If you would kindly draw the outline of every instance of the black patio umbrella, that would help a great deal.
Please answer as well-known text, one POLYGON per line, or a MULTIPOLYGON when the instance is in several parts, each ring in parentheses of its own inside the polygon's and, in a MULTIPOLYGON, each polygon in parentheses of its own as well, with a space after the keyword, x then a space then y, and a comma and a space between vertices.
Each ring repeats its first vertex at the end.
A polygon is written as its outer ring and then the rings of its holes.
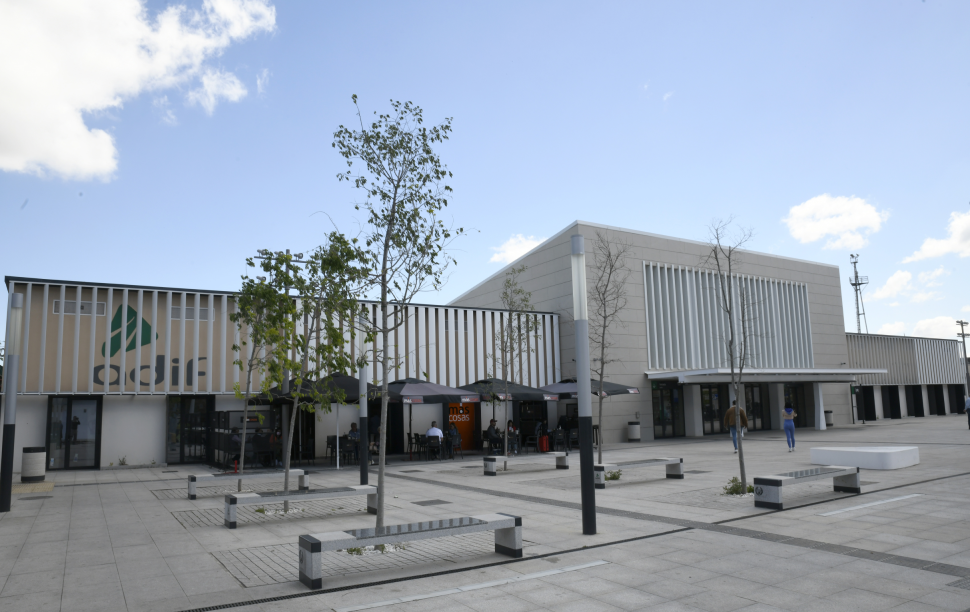
MULTIPOLYGON (((340 388, 345 392, 345 403, 357 403, 359 399, 359 379, 342 373, 334 373, 318 381, 302 380, 299 391, 303 398, 309 397, 315 387, 322 395, 340 388)), ((270 391, 274 402, 280 400, 292 400, 296 385, 296 377, 290 380, 290 393, 284 394, 277 386, 270 391)), ((378 388, 368 382, 368 395, 372 398, 378 388)))
POLYGON ((491 402, 494 394, 494 399, 500 401, 555 401, 559 398, 557 394, 513 382, 495 378, 487 378, 459 388, 481 395, 482 401, 491 402))
MULTIPOLYGON (((591 378, 591 392, 595 395, 611 396, 623 394, 639 394, 639 389, 636 387, 632 387, 604 381, 600 390, 600 381, 591 378)), ((557 383, 541 387, 543 391, 558 394, 560 400, 577 398, 578 392, 578 384, 575 377, 565 379, 557 383)))
POLYGON ((388 383, 388 402, 401 402, 409 406, 409 433, 412 433, 412 408, 414 404, 426 404, 473 403, 481 401, 478 394, 458 388, 453 388, 413 378, 408 378, 388 383))

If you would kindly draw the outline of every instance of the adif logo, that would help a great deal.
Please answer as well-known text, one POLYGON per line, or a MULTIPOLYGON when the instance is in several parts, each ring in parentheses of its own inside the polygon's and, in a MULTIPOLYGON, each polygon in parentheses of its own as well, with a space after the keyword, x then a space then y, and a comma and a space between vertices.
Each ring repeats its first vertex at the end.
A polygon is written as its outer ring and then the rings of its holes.
MULTIPOLYGON (((138 312, 132 307, 127 305, 127 322, 124 337, 121 333, 122 327, 122 310, 125 306, 119 306, 111 322, 110 356, 114 357, 120 350, 123 338, 127 340, 125 352, 135 349, 137 340, 137 326, 138 312)), ((148 322, 141 319, 141 347, 151 344, 152 329, 148 322)), ((102 343, 101 355, 105 356, 106 343, 102 343)), ((158 338, 157 332, 154 337, 158 338)))

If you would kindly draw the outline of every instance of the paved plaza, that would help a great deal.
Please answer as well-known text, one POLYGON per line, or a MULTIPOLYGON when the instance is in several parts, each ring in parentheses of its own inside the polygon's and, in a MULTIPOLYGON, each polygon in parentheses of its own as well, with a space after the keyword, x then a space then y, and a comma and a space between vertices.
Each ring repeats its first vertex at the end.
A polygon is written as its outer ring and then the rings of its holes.
MULTIPOLYGON (((362 497, 295 504, 287 516, 274 506, 240 509, 237 530, 222 527, 222 487, 200 487, 197 500, 186 499, 186 476, 202 466, 49 473, 54 488, 15 495, 12 512, 0 516, 0 608, 3 612, 232 609, 240 612, 373 609, 386 612, 406 610, 650 610, 667 611, 874 610, 923 611, 970 610, 970 433, 964 416, 897 419, 820 431, 798 430, 797 452, 788 453, 782 432, 753 432, 744 439, 749 478, 808 467, 811 446, 907 444, 919 446, 920 465, 895 471, 862 470, 862 496, 832 492, 831 481, 798 485, 785 492, 786 511, 755 509, 752 497, 734 498, 721 495, 721 488, 738 469, 729 437, 720 436, 607 447, 603 458, 611 463, 666 456, 684 457, 685 480, 666 479, 663 467, 632 468, 597 492, 598 535, 581 535, 578 453, 572 453, 570 470, 556 470, 552 458, 537 456, 485 478, 480 455, 440 462, 394 461, 388 469, 387 524, 501 512, 523 517, 525 558, 516 561, 494 553, 490 532, 408 543, 402 550, 356 554, 324 552, 323 592, 311 592, 297 581, 297 538, 302 534, 373 526, 362 497)), ((314 488, 357 484, 360 472, 353 466, 338 471, 321 468, 310 478, 314 488)), ((279 485, 261 480, 252 490, 270 490, 279 485)))

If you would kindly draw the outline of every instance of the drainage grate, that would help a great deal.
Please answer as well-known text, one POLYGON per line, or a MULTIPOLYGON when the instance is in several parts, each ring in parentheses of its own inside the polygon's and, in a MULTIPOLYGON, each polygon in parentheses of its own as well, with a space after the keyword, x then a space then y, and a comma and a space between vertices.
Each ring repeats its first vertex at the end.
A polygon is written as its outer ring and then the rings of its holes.
POLYGON ((710 471, 698 470, 687 470, 689 471, 685 471, 685 473, 690 474, 697 474, 710 473, 710 471))
POLYGON ((463 470, 464 469, 476 468, 480 466, 472 465, 470 466, 462 466, 463 470))
POLYGON ((964 589, 966 590, 970 590, 970 578, 964 578, 951 583, 948 583, 947 586, 964 589))
POLYGON ((178 473, 178 470, 171 470, 169 471, 162 471, 162 473, 178 473))
POLYGON ((421 506, 428 506, 448 504, 453 503, 448 501, 437 499, 429 500, 412 502, 413 504, 421 506))
POLYGON ((402 470, 402 473, 419 473, 423 472, 423 470, 402 470))
POLYGON ((20 498, 19 502, 20 501, 42 500, 46 499, 50 499, 54 496, 35 496, 33 497, 26 497, 20 498))

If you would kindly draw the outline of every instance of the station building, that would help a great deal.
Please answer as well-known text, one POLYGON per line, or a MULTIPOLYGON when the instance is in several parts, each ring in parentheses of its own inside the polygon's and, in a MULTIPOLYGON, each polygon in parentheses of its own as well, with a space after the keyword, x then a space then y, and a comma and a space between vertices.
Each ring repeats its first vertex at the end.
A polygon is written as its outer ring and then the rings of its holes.
MULTIPOLYGON (((242 425, 243 405, 234 388, 246 386, 234 349, 248 333, 229 320, 236 307, 232 292, 13 277, 4 278, 9 295, 24 294, 24 313, 15 454, 18 472, 22 447, 47 447, 48 469, 86 469, 221 461, 231 429, 242 425)), ((627 440, 629 422, 640 423, 642 440, 724 434, 723 416, 733 397, 724 343, 727 320, 715 301, 716 276, 703 263, 708 244, 577 221, 446 305, 421 304, 395 305, 391 316, 402 323, 391 342, 395 363, 391 380, 413 377, 456 388, 499 374, 497 330, 508 318, 500 299, 506 272, 513 266, 527 266, 518 281, 531 295, 535 311, 513 315, 532 318, 534 331, 506 374, 520 384, 541 387, 575 375, 570 235, 585 235, 589 284, 594 279, 593 242, 599 232, 610 241, 630 245, 625 306, 614 329, 607 380, 641 391, 606 399, 601 437, 608 444, 627 440)), ((956 342, 845 333, 839 267, 745 250, 741 255, 735 278, 752 297, 752 337, 743 379, 743 393, 752 429, 781 429, 781 408, 788 402, 798 411, 797 426, 821 429, 853 423, 859 418, 888 418, 955 413, 963 409, 962 355, 956 342)), ((456 421, 468 450, 477 445, 490 417, 513 418, 527 434, 539 420, 577 417, 576 400, 493 405, 472 403, 391 406, 388 451, 404 453, 408 432, 424 432, 432 421, 456 421)), ((359 415, 356 405, 333 406, 329 412, 302 413, 293 442, 294 458, 324 457, 329 436, 344 432, 359 415)), ((256 408, 249 427, 273 430, 280 422, 280 407, 267 403, 256 408)), ((371 368, 371 383, 380 384, 378 368, 371 368)), ((368 303, 373 318, 380 316, 378 304, 368 303)))

